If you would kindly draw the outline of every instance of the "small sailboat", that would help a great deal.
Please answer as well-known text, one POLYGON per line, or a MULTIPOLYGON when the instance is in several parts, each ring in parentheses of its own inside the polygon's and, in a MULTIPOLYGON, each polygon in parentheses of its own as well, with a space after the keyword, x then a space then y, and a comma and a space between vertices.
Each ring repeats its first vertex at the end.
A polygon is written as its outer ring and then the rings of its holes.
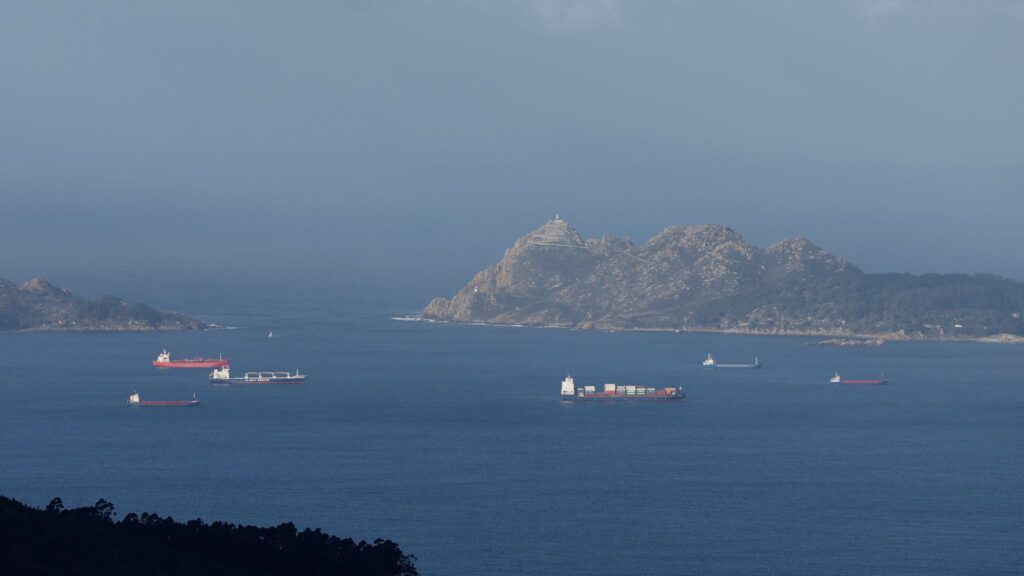
POLYGON ((272 338, 273 336, 273 330, 269 331, 267 336, 268 338, 272 338))

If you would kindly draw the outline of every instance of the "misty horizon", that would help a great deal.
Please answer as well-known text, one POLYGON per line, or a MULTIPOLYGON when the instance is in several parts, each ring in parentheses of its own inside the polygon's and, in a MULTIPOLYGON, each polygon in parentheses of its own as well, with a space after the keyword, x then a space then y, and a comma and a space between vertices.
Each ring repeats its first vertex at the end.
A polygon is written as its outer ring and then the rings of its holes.
POLYGON ((254 270, 324 271, 316 277, 362 278, 384 284, 426 277, 425 297, 449 292, 499 256, 513 240, 559 212, 588 238, 609 234, 643 242, 669 225, 725 224, 759 247, 790 237, 805 237, 868 272, 989 273, 1024 280, 1021 184, 1024 78, 1011 72, 1024 46, 1024 20, 1012 2, 949 3, 857 1, 726 8, 713 3, 627 4, 615 1, 539 1, 517 5, 409 1, 394 5, 313 3, 299 7, 180 4, 154 9, 116 3, 87 11, 75 4, 6 6, 0 19, 0 68, 8 82, 0 103, 8 112, 0 145, 0 242, 11 247, 0 260, 0 276, 22 281, 38 275, 75 289, 74 279, 114 277, 104 291, 120 293, 119 270, 160 283, 190 273, 200 282, 254 270))

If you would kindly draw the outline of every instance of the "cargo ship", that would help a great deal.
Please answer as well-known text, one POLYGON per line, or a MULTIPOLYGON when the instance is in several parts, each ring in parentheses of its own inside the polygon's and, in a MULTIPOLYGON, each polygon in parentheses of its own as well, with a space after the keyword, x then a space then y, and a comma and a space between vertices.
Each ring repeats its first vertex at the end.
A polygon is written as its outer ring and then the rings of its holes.
POLYGON ((176 407, 195 406, 201 403, 195 398, 195 393, 192 400, 169 400, 143 401, 138 393, 134 393, 129 396, 127 404, 133 406, 156 407, 176 407))
POLYGON ((834 376, 830 379, 830 383, 836 384, 853 385, 881 385, 889 383, 882 374, 878 379, 843 379, 837 371, 834 376))
POLYGON ((686 396, 681 387, 670 387, 658 388, 630 385, 619 385, 612 383, 604 384, 603 389, 599 392, 595 386, 576 386, 572 377, 569 375, 562 381, 561 392, 562 401, 587 400, 641 400, 686 401, 686 396))
POLYGON ((169 353, 165 348, 152 363, 154 367, 161 368, 218 368, 228 366, 230 362, 222 357, 215 359, 200 357, 175 360, 171 360, 169 353))
POLYGON ((729 364, 717 363, 711 354, 709 353, 706 359, 702 363, 703 368, 725 368, 748 369, 758 369, 762 366, 756 355, 753 364, 729 364))
POLYGON ((230 372, 230 367, 226 366, 222 368, 216 369, 210 373, 209 378, 210 382, 214 384, 303 384, 306 375, 300 374, 298 370, 293 374, 286 372, 246 372, 244 376, 240 377, 231 377, 230 372))

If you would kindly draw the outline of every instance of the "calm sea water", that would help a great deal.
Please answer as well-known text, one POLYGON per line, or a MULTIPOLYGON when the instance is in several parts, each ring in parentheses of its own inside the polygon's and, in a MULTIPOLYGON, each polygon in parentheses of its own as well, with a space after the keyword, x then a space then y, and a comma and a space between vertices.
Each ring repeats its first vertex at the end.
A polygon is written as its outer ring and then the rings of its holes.
POLYGON ((1022 574, 1024 565, 1024 348, 952 343, 895 343, 876 350, 807 347, 807 339, 688 334, 612 333, 442 325, 392 321, 385 309, 225 314, 213 318, 241 326, 238 330, 167 334, 0 334, 0 492, 41 507, 58 494, 71 506, 107 498, 121 510, 261 524, 289 521, 356 538, 390 537, 415 556, 423 574, 675 575, 680 574, 1022 574), (226 354, 237 371, 300 369, 311 377, 297 387, 212 387, 204 371, 156 371, 149 363, 165 346, 176 356, 226 354), (571 404, 558 401, 559 382, 569 370, 579 384, 626 383, 684 386, 691 400, 684 404, 571 404), (133 390, 150 399, 199 397, 203 405, 187 409, 129 409, 124 402, 133 390), (836 387, 826 382, 835 369, 850 377, 885 374, 892 384, 884 387, 836 387), (759 355, 764 369, 708 372, 698 366, 709 351, 721 361, 747 361, 759 355))

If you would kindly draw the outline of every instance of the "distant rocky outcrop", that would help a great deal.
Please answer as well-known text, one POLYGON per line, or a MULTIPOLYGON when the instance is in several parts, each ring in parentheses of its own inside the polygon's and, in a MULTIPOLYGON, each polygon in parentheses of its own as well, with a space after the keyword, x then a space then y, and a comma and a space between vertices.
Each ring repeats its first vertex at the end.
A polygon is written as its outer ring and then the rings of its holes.
POLYGON ((177 313, 159 311, 142 304, 128 303, 116 297, 106 296, 96 300, 90 300, 75 296, 67 289, 59 288, 39 277, 21 285, 0 278, 0 330, 89 331, 137 331, 207 329, 207 324, 177 313))
POLYGON ((991 275, 952 275, 868 274, 804 238, 783 240, 764 249, 748 244, 738 232, 721 225, 669 227, 643 245, 610 236, 586 241, 566 221, 556 218, 517 240, 498 263, 481 271, 451 299, 436 298, 422 312, 423 319, 453 322, 575 327, 596 329, 709 331, 836 336, 864 335, 889 339, 928 338, 976 338, 997 334, 1024 335, 1024 284, 991 275))

